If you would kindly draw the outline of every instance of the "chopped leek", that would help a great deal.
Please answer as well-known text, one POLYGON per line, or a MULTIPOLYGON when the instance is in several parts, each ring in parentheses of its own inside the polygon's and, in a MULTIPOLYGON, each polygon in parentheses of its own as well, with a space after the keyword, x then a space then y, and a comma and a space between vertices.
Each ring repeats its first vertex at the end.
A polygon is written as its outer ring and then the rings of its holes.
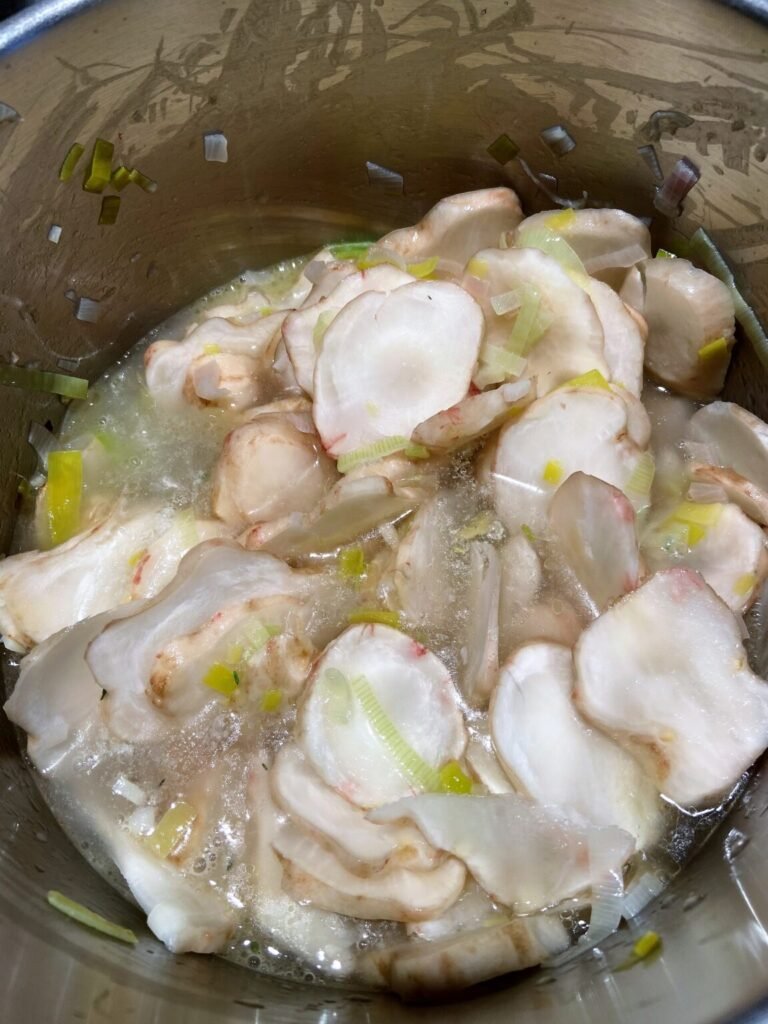
POLYGON ((63 230, 61 225, 55 224, 51 224, 47 235, 47 239, 54 244, 58 244, 60 240, 63 230))
POLYGON ((221 132, 208 132, 203 134, 204 150, 204 157, 206 161, 228 163, 228 140, 226 135, 221 132))
POLYGON ((569 208, 552 214, 545 219, 545 226, 552 231, 558 233, 569 228, 575 223, 576 219, 575 211, 571 208, 569 208))
POLYGON ((135 184, 146 192, 151 193, 155 192, 158 187, 157 182, 147 176, 136 168, 132 168, 129 173, 131 183, 135 184))
POLYGON ((111 173, 110 184, 116 191, 121 192, 131 181, 131 170, 122 164, 111 173))
POLYGON ((365 575, 367 567, 364 553, 362 547, 353 547, 344 549, 340 552, 337 559, 340 574, 345 578, 350 579, 355 579, 363 577, 365 575))
POLYGON ((525 285, 522 290, 520 307, 507 343, 506 348, 519 356, 526 356, 550 325, 551 320, 548 314, 542 310, 542 301, 541 296, 537 289, 525 285))
POLYGON ((529 248, 538 249, 556 260, 565 271, 586 275, 586 270, 583 263, 573 248, 557 232, 544 228, 530 227, 523 230, 518 236, 516 245, 520 248, 529 248))
POLYGON ((746 573, 738 578, 733 587, 734 594, 742 598, 747 596, 752 592, 758 581, 757 575, 750 573, 746 573))
POLYGON ((499 383, 510 377, 517 378, 523 373, 527 365, 527 359, 517 353, 498 346, 489 345, 483 354, 481 361, 481 367, 477 375, 478 383, 484 387, 490 384, 499 383))
POLYGON ((549 460, 545 465, 542 474, 542 480, 549 485, 556 485, 560 483, 563 478, 564 473, 564 469, 561 463, 557 460, 549 460))
POLYGON ((350 613, 347 620, 351 624, 383 624, 398 629, 401 627, 399 614, 394 611, 389 611, 380 609, 364 608, 360 608, 350 613))
POLYGON ((688 501, 684 501, 675 509, 673 516, 677 521, 711 527, 717 523, 722 513, 723 505, 719 503, 700 503, 688 501))
POLYGON ((241 639, 230 647, 226 659, 229 664, 248 663, 266 646, 270 639, 280 634, 280 627, 262 624, 260 620, 254 619, 247 627, 241 635, 241 639))
POLYGON ((518 310, 521 304, 521 298, 519 292, 512 290, 491 297, 490 302, 492 309, 497 316, 502 316, 518 310))
POLYGON ((146 844, 153 853, 161 859, 166 859, 187 837, 192 825, 197 817, 197 813, 193 807, 185 802, 181 801, 172 805, 160 820, 155 828, 146 840, 146 844))
POLYGON ((429 458, 429 451, 424 446, 412 443, 404 436, 387 437, 340 456, 337 462, 337 468, 341 474, 347 473, 360 466, 403 451, 407 457, 413 459, 429 458))
POLYGON ((101 207, 98 222, 99 225, 113 225, 116 221, 119 212, 121 201, 119 196, 110 195, 102 197, 101 207))
POLYGON ((656 253, 656 258, 672 259, 676 259, 677 257, 675 254, 663 248, 659 248, 656 253))
POLYGON ((323 312, 319 315, 313 331, 313 344, 316 352, 320 351, 325 333, 338 312, 338 309, 331 309, 323 312))
POLYGON ((413 276, 420 279, 428 278, 433 275, 438 265, 438 257, 431 257, 421 261, 407 264, 407 272, 413 276))
POLYGON ((565 382, 559 387, 566 388, 596 388, 611 391, 610 384, 599 370, 594 369, 565 382))
POLYGON ((662 943, 661 937, 656 932, 648 931, 636 941, 633 947, 633 955, 638 961, 646 958, 661 947, 662 943))
POLYGON ((487 148, 488 154, 499 163, 503 165, 516 157, 520 151, 519 146, 505 133, 501 133, 487 148))
POLYGON ((358 270, 365 270, 382 265, 393 265, 398 267, 402 267, 402 260, 394 253, 390 253, 383 249, 373 248, 357 259, 357 266, 358 270))
POLYGON ((144 559, 147 554, 147 550, 145 547, 134 552, 128 559, 128 564, 129 568, 133 569, 144 559))
POLYGON ((114 150, 114 145, 110 142, 97 138, 93 147, 89 167, 83 183, 83 190, 90 192, 101 193, 110 182, 112 171, 112 162, 114 150))
POLYGON ((130 945, 135 945, 139 939, 131 929, 117 925, 102 916, 55 890, 47 892, 47 901, 50 906, 81 924, 130 945))
POLYGON ((353 708, 353 697, 347 678, 336 668, 331 668, 324 671, 319 681, 319 685, 323 698, 324 712, 333 724, 344 725, 348 723, 351 717, 353 708))
POLYGON ((267 713, 273 713, 278 711, 282 703, 283 695, 281 691, 277 689, 270 689, 263 694, 261 700, 261 710, 267 713))
POLYGON ((59 395, 69 398, 83 399, 87 397, 88 391, 88 380, 54 372, 44 371, 7 364, 0 364, 0 384, 59 395))
POLYGON ((632 473, 629 478, 625 487, 626 492, 644 499, 650 494, 655 473, 655 465, 653 455, 649 452, 644 452, 638 460, 632 473))
POLYGON ((526 539, 527 539, 529 543, 534 544, 536 541, 536 537, 531 527, 527 524, 523 524, 521 527, 521 532, 526 539))
POLYGON ((698 358, 702 361, 709 361, 728 354, 728 342, 725 337, 721 336, 707 343, 698 350, 698 358))
POLYGON ((203 354, 207 356, 213 356, 217 355, 221 353, 221 348, 218 344, 214 343, 210 343, 203 346, 203 354))
POLYGON ((60 167, 58 176, 60 181, 65 182, 69 181, 81 156, 84 153, 85 147, 79 143, 74 143, 70 148, 65 157, 60 167))
POLYGON ((440 774, 423 760, 400 734, 382 706, 372 686, 364 676, 360 676, 350 681, 350 689, 359 704, 374 732, 389 752, 400 770, 414 787, 433 792, 439 792, 443 786, 440 774))
POLYGON ((460 794, 469 794, 472 790, 472 780, 464 773, 459 762, 454 760, 448 762, 440 769, 439 774, 441 788, 442 792, 460 794))
POLYGON ((55 546, 67 540, 78 532, 80 525, 83 472, 82 452, 78 450, 70 451, 53 451, 48 454, 47 464, 48 474, 46 489, 46 506, 48 527, 51 544, 55 546))
POLYGON ((488 271, 488 265, 486 261, 474 257, 467 262, 466 273, 480 279, 487 277, 488 271))
POLYGON ((239 678, 235 670, 229 666, 222 663, 215 663, 208 670, 203 678, 203 683, 210 688, 228 697, 237 692, 239 682, 239 678))
POLYGON ((476 515, 464 526, 457 533, 458 538, 462 540, 471 540, 481 536, 485 536, 495 527, 498 522, 497 518, 492 510, 484 510, 476 515))
POLYGON ((328 249, 335 259, 342 260, 356 260, 365 254, 374 243, 371 241, 361 241, 359 242, 352 242, 338 243, 328 246, 328 249))

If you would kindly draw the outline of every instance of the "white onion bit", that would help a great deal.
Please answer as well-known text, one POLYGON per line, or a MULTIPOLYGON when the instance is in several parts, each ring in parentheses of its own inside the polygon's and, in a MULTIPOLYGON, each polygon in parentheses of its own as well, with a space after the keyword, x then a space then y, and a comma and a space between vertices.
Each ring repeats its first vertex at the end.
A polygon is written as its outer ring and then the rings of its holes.
POLYGON ((226 136, 220 132, 210 132, 203 135, 205 161, 213 162, 219 162, 224 163, 228 162, 228 141, 226 136))
POLYGON ((0 123, 17 122, 23 119, 17 110, 8 104, 0 101, 0 123))
POLYGON ((622 915, 629 922, 648 906, 665 887, 665 883, 659 875, 652 872, 645 872, 629 884, 624 900, 622 915))
POLYGON ((62 227, 57 224, 52 224, 49 229, 47 236, 47 239, 54 244, 58 244, 62 233, 62 227))
POLYGON ((561 125, 556 125, 545 129, 540 132, 540 136, 544 142, 552 152, 559 156, 565 155, 574 149, 577 144, 565 127, 561 125))
POLYGON ((685 157, 680 159, 659 188, 654 199, 654 207, 667 217, 679 217, 681 204, 683 200, 700 179, 701 175, 699 170, 693 162, 685 157))
POLYGON ((663 180, 663 173, 658 155, 653 145, 649 144, 638 147, 638 153, 649 168, 655 179, 659 182, 663 180))
POLYGON ((520 296, 516 291, 512 290, 491 297, 490 303, 496 315, 501 316, 520 308, 521 302, 520 296))
POLYGON ((75 316, 78 320, 90 323, 95 323, 99 320, 101 313, 100 307, 101 303, 99 301, 83 296, 78 299, 75 311, 75 316))
POLYGON ((146 803, 147 798, 146 794, 143 790, 124 775, 120 775, 115 781, 112 787, 113 794, 124 798, 136 806, 141 806, 146 803))
POLYGON ((404 179, 402 175, 387 168, 370 161, 366 161, 366 167, 369 184, 381 187, 388 191, 396 192, 402 194, 404 190, 404 179))

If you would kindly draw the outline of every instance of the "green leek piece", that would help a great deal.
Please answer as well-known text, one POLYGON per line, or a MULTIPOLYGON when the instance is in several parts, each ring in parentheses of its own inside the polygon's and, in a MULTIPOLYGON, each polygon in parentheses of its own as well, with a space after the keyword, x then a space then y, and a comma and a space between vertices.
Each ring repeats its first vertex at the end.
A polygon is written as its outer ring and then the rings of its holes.
POLYGON ((727 357, 729 353, 729 344, 726 338, 722 336, 707 343, 699 349, 697 353, 699 360, 706 362, 725 356, 727 357))
POLYGON ((673 259, 677 259, 677 255, 663 248, 659 248, 656 253, 656 258, 673 259))
POLYGON ((47 893, 47 902, 55 909, 81 924, 127 944, 135 945, 139 939, 131 929, 117 925, 57 891, 52 890, 47 893))
POLYGON ((130 181, 138 186, 143 190, 149 193, 153 193, 157 190, 158 186, 157 182, 147 176, 136 168, 132 168, 129 173, 130 181))
POLYGON ((119 165, 111 175, 110 184, 116 191, 121 192, 131 181, 131 170, 124 165, 119 165))
POLYGON ((393 436, 384 438, 348 453, 342 454, 337 461, 337 469, 343 474, 370 462, 401 452, 412 458, 421 458, 428 457, 429 453, 423 446, 413 445, 405 436, 393 436))
POLYGON ((363 608, 351 612, 348 616, 348 622, 351 624, 380 624, 389 626, 396 629, 401 629, 399 613, 381 609, 363 608))
POLYGON ((339 571, 342 577, 349 579, 358 579, 365 576, 367 567, 364 552, 361 547, 351 547, 340 551, 337 559, 339 571))
POLYGON ((331 309, 323 312, 318 316, 313 332, 313 343, 315 351, 319 353, 327 330, 339 311, 338 309, 331 309))
POLYGON ((651 452, 644 452, 638 460, 625 486, 625 491, 630 494, 642 498, 646 498, 650 495, 655 473, 655 462, 651 452))
POLYGON ((487 509, 480 512, 471 519, 461 528, 457 531, 457 537, 462 540, 471 540, 480 537, 486 536, 489 532, 498 522, 497 518, 492 510, 487 509))
POLYGON ((319 685, 323 701, 323 712, 333 725, 345 725, 351 720, 354 699, 347 679, 338 669, 330 668, 324 671, 319 681, 319 685))
POLYGON ((166 860, 186 837, 197 816, 195 809, 187 803, 181 801, 172 805, 163 816, 153 831, 146 839, 147 846, 158 858, 166 860))
POLYGON ((662 944, 661 938, 656 932, 648 931, 637 940, 633 947, 633 954, 639 960, 645 959, 652 953, 660 948, 662 944))
POLYGON ((60 395, 67 398, 86 399, 88 392, 88 380, 54 372, 44 371, 8 364, 0 364, 0 384, 36 391, 60 395))
POLYGON ((521 527, 521 532, 531 545, 536 542, 536 537, 531 527, 527 524, 523 524, 521 527))
POLYGON ((438 266, 438 257, 434 256, 417 262, 407 264, 406 268, 409 274, 419 279, 426 279, 431 277, 434 273, 438 266))
POLYGON ((208 670, 203 678, 203 684, 227 697, 234 695, 237 691, 239 683, 239 678, 236 671, 227 665, 220 663, 215 663, 208 670))
POLYGON ((90 164, 83 183, 83 189, 88 192, 101 193, 110 182, 112 171, 112 162, 114 150, 114 145, 110 142, 97 138, 94 144, 91 156, 90 164))
POLYGON ((349 242, 335 243, 328 246, 328 249, 334 258, 340 260, 356 260, 364 255, 374 243, 373 241, 358 241, 356 242, 349 242))
POLYGON ((98 220, 98 225, 113 225, 116 221, 119 212, 121 201, 120 196, 109 195, 102 198, 100 214, 98 220))
POLYGON ((70 180, 77 164, 84 151, 85 147, 79 143, 74 143, 70 148, 65 157, 60 167, 58 176, 60 181, 65 182, 70 180))
POLYGON ((471 793, 473 784, 471 779, 465 774, 458 761, 453 760, 446 763, 440 770, 439 775, 442 792, 460 794, 467 794, 471 793))
POLYGON ((561 388, 595 388, 610 391, 610 384, 599 370, 594 369, 569 380, 560 385, 561 388))
POLYGON ((519 146, 505 133, 501 133, 487 148, 488 154, 499 163, 503 165, 516 157, 520 151, 519 146))
POLYGON ((556 260, 566 272, 586 276, 586 271, 583 263, 575 251, 561 235, 546 228, 530 227, 523 230, 517 237, 516 244, 517 248, 531 248, 538 249, 556 260))
POLYGON ((521 357, 525 357, 547 329, 552 320, 542 308, 541 296, 537 289, 525 285, 521 290, 521 303, 506 345, 507 350, 521 357))
POLYGON ((80 525, 83 473, 82 452, 78 450, 50 451, 47 458, 46 508, 48 528, 51 544, 55 546, 69 539, 79 531, 80 525))
POLYGON ((278 711, 282 703, 283 695, 279 689, 269 689, 263 694, 261 700, 261 710, 267 713, 274 713, 278 711))
POLYGON ((408 744, 384 710, 372 686, 364 676, 360 676, 350 681, 350 688, 366 717, 374 732, 387 749, 400 770, 414 787, 424 791, 439 792, 443 788, 440 774, 423 760, 419 754, 408 744))

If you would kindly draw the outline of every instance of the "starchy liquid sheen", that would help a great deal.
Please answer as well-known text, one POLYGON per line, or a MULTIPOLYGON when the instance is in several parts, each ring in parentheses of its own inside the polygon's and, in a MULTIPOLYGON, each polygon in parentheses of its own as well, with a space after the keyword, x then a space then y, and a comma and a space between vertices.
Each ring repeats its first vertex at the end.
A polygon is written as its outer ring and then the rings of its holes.
MULTIPOLYGON (((97 870, 127 896, 128 892, 90 820, 93 812, 110 827, 126 827, 134 808, 123 798, 113 794, 113 785, 122 775, 144 789, 159 818, 175 799, 191 802, 208 787, 219 794, 215 813, 196 830, 196 848, 185 862, 192 873, 227 893, 234 905, 251 903, 258 886, 248 862, 247 786, 249 772, 266 770, 280 746, 291 736, 296 714, 294 704, 274 714, 261 714, 255 704, 213 701, 191 726, 170 733, 160 743, 135 746, 112 739, 102 726, 91 726, 82 739, 65 778, 38 780, 52 809, 70 837, 97 870)), ((98 490, 121 494, 127 507, 148 498, 161 498, 176 509, 192 506, 198 516, 209 517, 211 476, 225 435, 240 419, 236 412, 195 408, 169 413, 156 408, 144 385, 143 356, 148 345, 158 338, 180 339, 205 307, 241 301, 250 287, 257 287, 273 302, 293 282, 305 260, 295 260, 264 271, 244 275, 189 307, 149 334, 91 388, 87 401, 71 404, 60 434, 63 447, 80 447, 85 436, 103 437, 111 448, 99 465, 98 490)), ((289 979, 332 981, 339 971, 322 950, 314 963, 300 961, 268 934, 262 933, 256 920, 242 924, 223 955, 241 965, 289 979)), ((456 679, 461 670, 468 557, 467 544, 448 544, 449 562, 443 569, 451 630, 417 632, 418 637, 446 663, 456 679)), ((720 807, 692 816, 668 806, 665 836, 649 858, 671 878, 724 817, 743 782, 720 807)), ((465 453, 454 458, 442 477, 440 508, 448 537, 491 504, 474 481, 472 459, 465 453)), ((348 608, 387 597, 373 576, 362 593, 339 576, 335 560, 320 559, 320 567, 327 575, 328 589, 318 615, 343 622, 348 608)), ((671 464, 681 455, 676 425, 684 402, 652 386, 648 395, 657 457, 661 446, 671 464)), ((586 624, 590 617, 586 602, 556 558, 546 552, 546 538, 542 538, 544 593, 564 615, 571 607, 586 624)), ((405 939, 405 925, 350 920, 358 951, 405 939)), ((488 739, 487 714, 463 705, 470 734, 488 739)), ((20 519, 15 549, 30 547, 30 519, 20 519)), ((575 909, 562 908, 575 934, 585 927, 575 900, 575 909)), ((504 539, 504 529, 496 522, 486 538, 497 544, 504 539)), ((759 601, 752 619, 761 632, 767 616, 759 601)), ((85 477, 86 498, 94 482, 85 477)))

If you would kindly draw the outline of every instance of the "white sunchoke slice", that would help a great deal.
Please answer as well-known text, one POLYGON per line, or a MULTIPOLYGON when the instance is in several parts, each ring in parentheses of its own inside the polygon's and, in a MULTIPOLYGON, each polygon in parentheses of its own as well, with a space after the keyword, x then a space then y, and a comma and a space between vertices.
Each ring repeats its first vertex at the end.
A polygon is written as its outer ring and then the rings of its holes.
POLYGON ((177 515, 165 531, 143 549, 134 552, 130 561, 133 566, 130 584, 130 598, 135 599, 154 597, 173 579, 183 556, 198 544, 210 540, 231 537, 233 532, 227 525, 217 520, 194 518, 191 513, 182 512, 177 515))
POLYGON ((768 685, 749 670, 739 626, 732 613, 696 572, 685 568, 660 571, 597 619, 584 631, 576 649, 577 678, 574 697, 581 712, 642 760, 664 795, 682 806, 708 806, 724 795, 768 744, 768 685))
POLYGON ((404 866, 423 869, 434 866, 437 855, 427 844, 419 832, 411 826, 376 825, 366 819, 364 812, 322 781, 298 748, 287 743, 278 753, 269 774, 273 797, 278 805, 297 823, 318 834, 344 854, 349 860, 377 869, 392 861, 404 866))
POLYGON ((721 467, 731 469, 745 478, 762 491, 768 493, 768 425, 759 418, 735 403, 716 401, 698 410, 691 418, 687 435, 690 440, 707 446, 711 453, 710 461, 721 467))
POLYGON ((441 199, 416 225, 394 230, 378 241, 378 247, 399 253, 408 263, 419 262, 434 257, 454 268, 459 274, 472 255, 480 249, 498 245, 502 233, 509 239, 522 219, 521 207, 517 196, 510 188, 500 187, 457 194, 441 199))
POLYGON ((641 568, 634 509, 625 495, 611 484, 582 472, 573 474, 561 485, 551 503, 549 515, 550 530, 559 551, 583 588, 597 615, 616 600, 636 587, 640 581, 641 568))
POLYGON ((639 850, 650 845, 660 833, 661 811, 658 791, 637 760, 618 744, 582 719, 572 701, 574 674, 571 650, 555 644, 536 643, 524 646, 503 666, 491 708, 490 723, 496 752, 519 787, 538 803, 559 808, 563 814, 599 827, 615 826, 632 835, 639 850))
POLYGON ((219 518, 234 527, 242 528, 251 523, 268 521, 297 512, 311 512, 338 478, 333 462, 326 456, 316 435, 300 430, 291 419, 291 414, 275 414, 260 415, 230 432, 225 439, 222 451, 213 473, 212 509, 219 518))
POLYGON ((473 541, 470 546, 469 587, 466 599, 468 608, 464 647, 466 654, 461 672, 462 689, 468 701, 474 705, 486 705, 497 679, 499 664, 499 614, 501 579, 501 561, 498 551, 491 543, 484 541, 473 541))
POLYGON ((581 260, 588 274, 598 275, 617 270, 625 270, 651 256, 651 241, 649 229, 642 221, 630 214, 618 209, 583 209, 570 212, 564 216, 562 211, 544 211, 528 217, 519 226, 517 236, 531 229, 547 229, 562 237, 576 253, 581 260))
MULTIPOLYGON (((595 369, 608 379, 610 375, 604 352, 603 328, 594 305, 584 290, 572 279, 555 259, 537 249, 488 249, 475 253, 472 263, 482 269, 483 280, 491 296, 513 291, 523 294, 528 290, 539 294, 543 330, 526 351, 525 376, 535 378, 538 395, 544 395, 565 382, 595 369)), ((514 321, 507 315, 497 316, 489 303, 483 303, 486 325, 486 332, 481 355, 493 347, 503 348, 508 344, 514 321)))
MULTIPOLYGON (((140 735, 145 740, 159 739, 168 730, 184 720, 167 714, 154 705, 150 681, 158 655, 171 642, 199 629, 224 610, 263 598, 298 596, 306 592, 307 581, 275 558, 259 552, 247 552, 229 541, 210 541, 195 548, 185 556, 173 581, 156 597, 132 606, 125 616, 106 623, 87 651, 87 663, 97 683, 108 692, 102 704, 102 712, 109 728, 119 736, 131 740, 140 735)), ((216 694, 200 683, 200 707, 216 694)))
POLYGON ((499 762, 496 755, 490 747, 490 740, 487 741, 488 745, 480 737, 472 737, 468 744, 465 756, 468 765, 474 775, 490 794, 502 794, 515 792, 515 787, 499 762))
POLYGON ((499 609, 499 629, 500 651, 503 656, 514 644, 512 625, 535 601, 542 585, 543 575, 541 560, 533 543, 522 533, 517 533, 506 540, 500 549, 501 569, 501 579, 499 609))
POLYGON ((665 547, 665 520, 650 524, 643 541, 643 552, 652 570, 679 565, 683 565, 700 573, 706 582, 732 611, 742 613, 751 605, 768 573, 768 556, 765 533, 737 505, 712 503, 715 521, 704 528, 704 535, 694 544, 670 551, 665 547))
POLYGON ((693 481, 722 489, 729 501, 736 505, 753 520, 763 526, 768 526, 768 492, 731 468, 694 463, 690 467, 691 477, 693 481))
POLYGON ((0 629, 6 646, 17 651, 25 650, 83 619, 119 605, 128 599, 134 568, 132 558, 166 530, 172 513, 165 509, 151 509, 126 518, 118 508, 104 521, 50 550, 23 552, 0 561, 0 629))
POLYGON ((371 808, 424 788, 410 762, 415 761, 436 773, 444 763, 461 757, 466 744, 466 734, 456 691, 446 666, 433 654, 406 634, 387 626, 374 624, 351 626, 329 646, 316 664, 309 681, 298 724, 298 742, 322 779, 358 806, 371 808), (369 712, 352 691, 352 682, 362 676, 396 735, 392 744, 388 744, 376 727, 369 712), (410 750, 409 764, 392 747, 398 741, 410 750))
POLYGON ((618 874, 635 849, 632 837, 616 827, 601 828, 568 820, 555 809, 535 805, 515 794, 480 796, 462 796, 450 794, 424 794, 403 799, 370 812, 369 819, 379 822, 411 821, 419 827, 432 845, 462 859, 477 882, 495 901, 509 906, 517 913, 528 913, 556 905, 565 899, 588 890, 599 881, 593 866, 599 862, 601 875, 609 864, 618 874))
POLYGON ((647 262, 644 268, 645 294, 642 312, 648 325, 648 335, 645 351, 645 365, 652 375, 675 391, 700 399, 713 398, 723 387, 734 339, 735 317, 733 301, 729 290, 719 279, 681 259, 656 258, 647 262), (710 346, 722 338, 721 344, 710 346))
POLYGON ((228 302, 218 303, 212 302, 202 312, 203 319, 226 319, 240 325, 259 319, 264 315, 263 311, 271 306, 265 294, 255 289, 250 289, 241 301, 232 303, 228 302))
POLYGON ((619 394, 603 389, 581 388, 563 388, 536 401, 515 421, 502 428, 494 456, 489 465, 497 512, 509 530, 515 532, 527 525, 536 535, 544 529, 550 504, 557 487, 573 473, 579 471, 587 472, 623 490, 627 487, 643 452, 628 435, 630 419, 627 403, 619 394))
POLYGON ((434 452, 447 453, 478 440, 501 426, 506 420, 515 416, 535 399, 535 390, 528 379, 516 382, 510 382, 477 395, 469 395, 451 408, 438 413, 416 427, 412 436, 412 442, 425 446, 434 452))
POLYGON ((366 953, 361 964, 363 975, 375 983, 386 985, 406 1000, 419 1001, 457 993, 473 985, 515 971, 526 970, 548 960, 567 949, 571 941, 568 931, 557 916, 541 914, 487 925, 433 941, 411 942, 366 953))
POLYGON ((316 364, 314 386, 314 419, 326 450, 335 458, 383 439, 398 436, 409 438, 416 426, 433 415, 458 403, 467 394, 483 333, 482 311, 473 298, 457 285, 442 281, 417 281, 385 294, 367 291, 347 305, 329 326, 316 364))
POLYGON ((181 341, 156 340, 146 351, 144 357, 146 385, 154 400, 168 408, 179 408, 189 401, 205 401, 239 409, 254 404, 258 395, 258 375, 270 368, 280 336, 280 328, 287 313, 278 311, 246 324, 239 325, 217 317, 207 319, 197 326, 181 341))
POLYGON ((289 822, 281 827, 272 844, 284 864, 284 888, 297 900, 325 910, 364 920, 415 921, 429 919, 447 910, 460 895, 466 881, 466 871, 460 860, 449 857, 430 870, 413 870, 396 866, 365 875, 357 874, 350 870, 322 844, 289 822))
POLYGON ((311 396, 314 392, 314 374, 318 351, 322 346, 321 329, 323 335, 334 318, 348 303, 365 292, 373 291, 387 294, 399 287, 415 280, 412 276, 389 264, 382 264, 345 276, 326 297, 289 314, 282 326, 283 338, 299 384, 304 391, 311 396))
POLYGON ((614 291, 606 284, 593 278, 586 277, 579 282, 591 299, 602 325, 604 336, 604 357, 608 367, 610 380, 621 385, 638 399, 642 393, 645 340, 647 334, 642 317, 630 310, 614 291))

